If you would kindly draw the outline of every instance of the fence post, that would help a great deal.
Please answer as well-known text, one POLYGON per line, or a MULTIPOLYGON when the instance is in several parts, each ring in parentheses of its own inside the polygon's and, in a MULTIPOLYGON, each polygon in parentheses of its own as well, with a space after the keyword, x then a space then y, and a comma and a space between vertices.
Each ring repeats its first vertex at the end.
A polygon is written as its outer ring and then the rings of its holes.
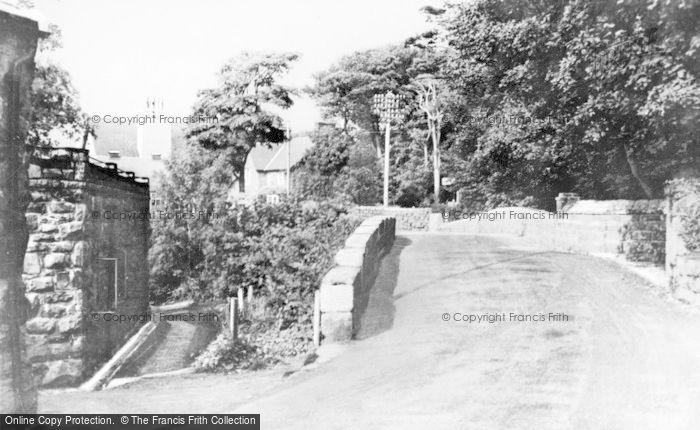
POLYGON ((321 314, 320 313, 320 295, 318 289, 314 293, 313 323, 313 342, 315 346, 320 346, 320 322, 321 324, 320 318, 321 314))
POLYGON ((238 288, 237 292, 237 296, 238 308, 240 316, 245 316, 246 312, 245 306, 246 304, 244 298, 244 289, 242 288, 238 288))
POLYGON ((233 297, 229 297, 229 331, 231 336, 233 340, 236 340, 238 335, 238 307, 236 303, 237 299, 233 297))

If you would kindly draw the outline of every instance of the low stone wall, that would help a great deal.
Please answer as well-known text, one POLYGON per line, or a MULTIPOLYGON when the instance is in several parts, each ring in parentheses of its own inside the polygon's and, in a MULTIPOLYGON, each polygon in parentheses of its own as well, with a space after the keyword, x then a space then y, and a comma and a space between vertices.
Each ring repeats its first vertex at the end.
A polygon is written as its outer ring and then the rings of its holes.
POLYGON ((666 224, 667 233, 666 248, 666 270, 669 277, 670 289, 673 296, 683 301, 699 306, 700 302, 700 240, 697 236, 697 230, 693 233, 694 229, 700 222, 700 179, 683 179, 669 182, 666 188, 667 202, 666 211, 667 215, 666 224))
POLYGON ((664 202, 660 200, 642 200, 638 201, 624 200, 598 201, 592 200, 581 200, 567 207, 563 217, 557 216, 551 232, 553 240, 565 250, 586 253, 622 254, 628 261, 649 263, 661 265, 665 258, 665 227, 664 202))
POLYGON ((335 256, 335 265, 322 280, 319 293, 320 323, 320 342, 341 342, 351 340, 360 327, 360 318, 368 302, 371 288, 375 280, 381 259, 390 249, 394 242, 397 222, 394 217, 376 216, 365 220, 346 241, 344 247, 335 256))
POLYGON ((75 385, 108 359, 138 327, 138 321, 117 323, 110 321, 112 314, 137 315, 148 313, 148 275, 147 260, 149 229, 149 186, 117 171, 115 166, 100 167, 89 162, 87 151, 78 150, 54 150, 31 159, 29 170, 31 200, 26 213, 29 236, 24 262, 23 278, 27 286, 26 296, 31 306, 27 329, 28 355, 41 385, 49 387, 75 385), (121 213, 141 214, 145 216, 131 219, 118 219, 121 213))
POLYGON ((428 231, 430 227, 430 222, 431 208, 411 208, 391 207, 385 208, 382 206, 357 206, 352 209, 351 214, 363 218, 368 218, 376 216, 383 216, 395 218, 397 231, 428 231))
MULTIPOLYGON (((450 214, 463 219, 457 222, 443 224, 440 229, 477 234, 512 234, 525 237, 557 250, 590 254, 623 254, 629 261, 663 264, 665 254, 665 227, 664 202, 660 200, 631 201, 627 200, 597 201, 591 200, 573 201, 560 212, 549 212, 530 208, 514 207, 502 208, 483 213, 466 213, 450 214)), ((447 213, 443 218, 447 219, 447 213)))
POLYGON ((664 264, 669 283, 668 290, 675 298, 700 307, 700 178, 684 178, 668 181, 665 192, 666 200, 613 200, 609 201, 581 200, 575 193, 561 193, 557 199, 557 212, 553 213, 527 208, 504 208, 482 213, 443 214, 439 230, 478 234, 512 234, 525 237, 554 250, 583 253, 616 254, 622 255, 629 261, 659 265, 664 264), (456 217, 462 220, 455 222, 443 222, 456 217))

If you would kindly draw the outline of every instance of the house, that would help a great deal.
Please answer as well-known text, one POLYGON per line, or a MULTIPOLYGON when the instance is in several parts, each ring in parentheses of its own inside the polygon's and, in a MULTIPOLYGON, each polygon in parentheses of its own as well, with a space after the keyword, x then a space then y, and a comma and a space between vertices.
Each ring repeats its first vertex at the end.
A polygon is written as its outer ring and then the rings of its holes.
POLYGON ((95 126, 96 139, 89 139, 87 147, 92 158, 104 163, 117 163, 120 170, 132 172, 138 177, 148 178, 151 184, 151 210, 164 206, 157 181, 158 173, 165 170, 165 161, 169 159, 175 147, 180 145, 184 138, 184 131, 182 127, 173 124, 163 123, 158 121, 164 111, 164 102, 153 99, 146 102, 146 107, 139 117, 145 119, 155 118, 155 120, 121 124, 103 121, 95 126))
POLYGON ((292 170, 299 163, 306 153, 313 145, 311 138, 307 135, 292 137, 292 139, 279 144, 273 144, 269 145, 259 144, 251 150, 247 157, 244 172, 244 189, 240 191, 240 183, 236 183, 233 188, 232 199, 236 200, 256 198, 258 196, 274 196, 287 192, 289 182, 288 170, 292 170))

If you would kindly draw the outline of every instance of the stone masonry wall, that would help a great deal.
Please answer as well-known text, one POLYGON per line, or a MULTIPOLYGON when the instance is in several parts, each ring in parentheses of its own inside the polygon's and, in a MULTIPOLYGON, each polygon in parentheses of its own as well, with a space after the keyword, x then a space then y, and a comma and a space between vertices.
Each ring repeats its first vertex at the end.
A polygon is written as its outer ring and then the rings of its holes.
POLYGON ((0 413, 34 413, 36 409, 36 389, 31 373, 31 368, 26 360, 26 351, 24 325, 27 305, 24 296, 24 286, 21 279, 22 264, 27 238, 27 230, 23 214, 27 203, 22 197, 27 193, 26 154, 24 142, 31 105, 29 97, 34 71, 33 59, 37 46, 37 39, 43 35, 36 21, 24 16, 22 12, 5 2, 0 2, 0 413))
POLYGON ((666 246, 666 270, 669 277, 670 289, 674 297, 694 305, 700 305, 700 233, 699 229, 700 223, 700 178, 670 181, 666 188, 667 237, 666 246))
POLYGON ((104 168, 89 163, 87 152, 79 150, 55 150, 46 156, 33 157, 29 168, 31 199, 26 215, 30 233, 24 264, 24 279, 27 286, 27 298, 31 304, 30 319, 27 323, 29 349, 28 354, 42 386, 75 385, 104 363, 136 328, 135 324, 110 322, 111 314, 142 314, 147 312, 148 300, 147 292, 148 274, 146 263, 148 244, 148 218, 143 216, 128 220, 119 218, 120 213, 146 214, 149 207, 149 186, 119 174, 112 165, 104 168), (114 292, 115 279, 118 288, 114 292), (114 277, 115 264, 118 272, 114 277), (114 295, 118 300, 115 308, 114 295))
POLYGON ((363 218, 368 218, 376 216, 386 216, 395 218, 397 231, 429 231, 431 208, 409 208, 393 207, 385 208, 381 206, 355 206, 351 212, 354 215, 363 218))
POLYGON ((335 266, 323 278, 320 288, 320 337, 322 342, 342 342, 351 340, 359 329, 361 316, 368 303, 371 288, 376 277, 381 259, 390 249, 394 242, 396 230, 396 219, 391 217, 376 216, 366 219, 346 240, 345 245, 335 256, 335 266))
POLYGON ((500 208, 489 212, 502 214, 503 216, 489 218, 466 212, 460 213, 461 221, 443 224, 441 229, 477 234, 512 234, 525 237, 557 250, 590 254, 620 254, 630 261, 663 264, 665 256, 665 225, 664 204, 663 200, 644 200, 640 201, 620 200, 601 201, 569 199, 562 212, 550 212, 522 207, 500 208))

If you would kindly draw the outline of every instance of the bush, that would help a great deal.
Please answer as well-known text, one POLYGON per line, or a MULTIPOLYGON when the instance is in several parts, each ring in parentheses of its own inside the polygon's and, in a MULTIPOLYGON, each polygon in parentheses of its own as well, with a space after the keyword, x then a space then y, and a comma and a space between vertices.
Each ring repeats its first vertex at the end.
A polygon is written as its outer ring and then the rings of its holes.
POLYGON ((351 149, 348 164, 342 171, 336 182, 339 190, 353 203, 361 205, 373 205, 382 201, 382 170, 374 149, 369 144, 360 142, 351 149))
POLYGON ((250 344, 247 340, 241 339, 233 340, 230 336, 228 332, 222 332, 208 346, 195 360, 193 364, 194 369, 199 372, 222 371, 245 370, 258 370, 276 362, 275 358, 267 357, 262 353, 258 347, 250 344))
POLYGON ((426 200, 426 191, 414 183, 407 183, 399 186, 395 200, 396 205, 403 207, 418 207, 426 200))
POLYGON ((361 220, 348 216, 345 208, 326 203, 305 206, 293 201, 284 201, 278 205, 258 205, 241 217, 241 224, 246 234, 246 253, 241 260, 243 272, 239 285, 252 287, 267 299, 267 307, 275 313, 279 329, 285 329, 296 323, 309 324, 311 319, 312 303, 311 296, 325 274, 332 266, 333 256, 361 220))
MULTIPOLYGON (((357 218, 349 216, 345 207, 329 203, 304 203, 284 197, 279 204, 268 204, 258 200, 249 207, 230 208, 223 217, 214 222, 189 220, 183 225, 176 223, 160 225, 149 257, 153 262, 155 299, 166 300, 193 299, 200 302, 219 301, 235 294, 239 288, 251 287, 260 302, 261 314, 251 320, 248 345, 255 346, 264 356, 283 357, 305 352, 310 348, 314 292, 325 274, 333 266, 333 257, 344 241, 361 221, 357 218), (176 242, 169 246, 167 241, 176 237, 176 242), (158 283, 165 280, 172 283, 158 283)), ((235 367, 240 365, 229 356, 229 364, 219 364, 219 358, 227 355, 234 345, 222 338, 216 342, 197 364, 201 369, 235 367)))

